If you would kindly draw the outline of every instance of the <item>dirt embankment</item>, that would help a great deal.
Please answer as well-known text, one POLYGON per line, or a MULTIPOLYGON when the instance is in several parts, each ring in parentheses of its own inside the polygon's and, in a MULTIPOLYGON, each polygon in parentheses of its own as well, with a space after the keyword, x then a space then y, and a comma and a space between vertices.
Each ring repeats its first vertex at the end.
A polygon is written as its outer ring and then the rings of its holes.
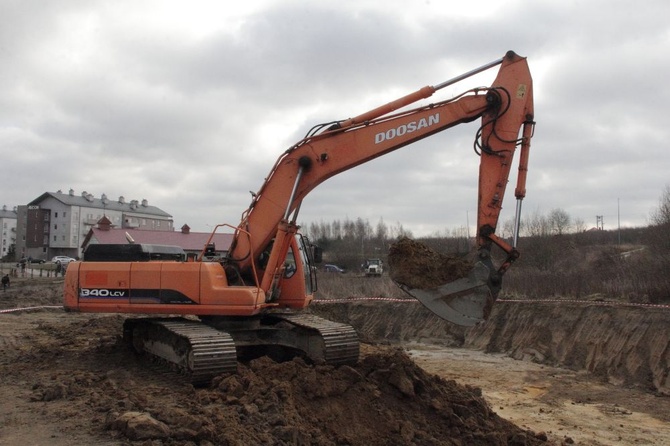
POLYGON ((318 301, 310 307, 310 311, 329 319, 353 325, 362 341, 373 343, 401 343, 412 342, 433 344, 456 347, 462 347, 465 342, 466 329, 448 322, 436 316, 416 301, 406 303, 389 301, 374 300, 369 302, 359 301, 354 304, 328 303, 318 301))
POLYGON ((487 323, 468 329, 457 327, 438 318, 417 303, 376 302, 354 305, 317 304, 312 306, 312 311, 335 320, 349 321, 364 339, 373 340, 385 339, 390 342, 424 342, 455 346, 463 346, 493 352, 506 353, 517 359, 523 358, 547 364, 586 370, 606 378, 613 383, 637 386, 670 396, 670 309, 639 308, 616 305, 606 306, 599 303, 552 302, 540 303, 517 303, 497 302, 487 323))
POLYGON ((615 305, 564 303, 499 303, 487 324, 468 330, 465 346, 492 352, 504 352, 515 358, 531 358, 538 362, 585 370, 607 378, 612 383, 638 386, 668 396, 670 392, 670 309, 640 308, 615 305))

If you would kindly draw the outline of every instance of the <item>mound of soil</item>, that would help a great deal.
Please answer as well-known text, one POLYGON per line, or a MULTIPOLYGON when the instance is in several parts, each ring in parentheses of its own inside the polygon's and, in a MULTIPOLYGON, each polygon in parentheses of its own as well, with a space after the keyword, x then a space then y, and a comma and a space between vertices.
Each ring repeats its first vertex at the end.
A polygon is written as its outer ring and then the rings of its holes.
POLYGON ((388 258, 391 278, 396 282, 410 288, 427 289, 435 288, 439 286, 467 276, 474 266, 472 262, 464 258, 444 255, 435 251, 423 244, 405 237, 390 246, 388 258))
MULTIPOLYGON (((499 417, 488 408, 478 389, 464 387, 428 374, 420 369, 400 349, 368 355, 355 367, 310 366, 299 359, 284 363, 276 363, 265 357, 240 366, 237 374, 217 377, 210 389, 199 391, 198 398, 201 404, 191 405, 189 417, 197 421, 199 428, 194 430, 191 440, 206 439, 216 444, 277 444, 354 445, 418 444, 431 445, 484 445, 541 444, 533 433, 524 431, 499 417)), ((183 419, 181 408, 167 407, 154 415, 172 430, 178 429, 183 419)))
MULTIPOLYGON (((176 375, 151 367, 128 349, 121 339, 123 316, 64 314, 59 309, 46 312, 21 312, 4 316, 0 352, 0 387, 7 403, 14 407, 11 430, 2 432, 13 441, 27 440, 39 444, 42 439, 52 444, 120 444, 203 445, 294 444, 327 445, 532 445, 545 443, 544 438, 501 418, 488 407, 478 388, 461 385, 429 374, 415 364, 401 349, 364 345, 361 361, 354 366, 311 365, 298 358, 279 364, 266 357, 239 364, 236 374, 219 375, 208 388, 194 388, 176 375)), ((38 291, 37 287, 15 288, 5 296, 15 304, 54 303, 59 300, 62 283, 38 291)))

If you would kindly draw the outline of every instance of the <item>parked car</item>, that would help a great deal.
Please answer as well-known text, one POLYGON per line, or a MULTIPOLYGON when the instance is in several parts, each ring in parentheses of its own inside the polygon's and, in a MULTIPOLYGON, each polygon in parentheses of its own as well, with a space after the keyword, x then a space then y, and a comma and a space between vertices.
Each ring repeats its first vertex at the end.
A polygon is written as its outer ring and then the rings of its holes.
POLYGON ((327 264, 325 265, 324 266, 324 270, 325 272, 336 273, 340 273, 340 274, 345 272, 345 270, 336 265, 331 264, 327 264))
POLYGON ((27 259, 28 263, 35 264, 41 264, 45 263, 45 260, 43 259, 38 259, 30 257, 27 259))
POLYGON ((51 259, 51 263, 60 264, 61 266, 65 266, 76 259, 66 256, 56 256, 51 259))

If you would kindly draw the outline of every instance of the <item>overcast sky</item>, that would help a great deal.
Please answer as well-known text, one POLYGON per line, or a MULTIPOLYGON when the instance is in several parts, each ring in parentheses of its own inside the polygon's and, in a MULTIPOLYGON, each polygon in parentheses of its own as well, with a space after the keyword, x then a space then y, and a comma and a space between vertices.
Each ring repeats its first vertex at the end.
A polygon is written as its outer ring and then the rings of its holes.
MULTIPOLYGON (((532 143, 524 214, 546 214, 558 207, 591 228, 602 214, 606 230, 616 228, 619 214, 622 227, 646 225, 670 178, 670 88, 670 3, 665 0, 635 2, 615 0, 569 1, 440 1, 360 0, 329 2, 298 0, 192 1, 76 1, 0 0, 0 203, 10 207, 30 202, 46 191, 81 192, 147 201, 173 215, 176 229, 186 223, 195 231, 208 231, 218 223, 236 224, 279 155, 316 124, 351 117, 427 85, 435 85, 503 56, 508 49, 528 58, 534 82, 536 131, 532 143)), ((304 200, 299 220, 303 223, 363 218, 375 226, 379 220, 411 230, 418 237, 475 224, 478 159, 472 148, 477 122, 451 129, 325 181, 304 200)), ((490 85, 498 68, 440 91, 430 101, 450 98, 472 87, 490 85)), ((510 182, 501 220, 513 218, 515 175, 510 182)))

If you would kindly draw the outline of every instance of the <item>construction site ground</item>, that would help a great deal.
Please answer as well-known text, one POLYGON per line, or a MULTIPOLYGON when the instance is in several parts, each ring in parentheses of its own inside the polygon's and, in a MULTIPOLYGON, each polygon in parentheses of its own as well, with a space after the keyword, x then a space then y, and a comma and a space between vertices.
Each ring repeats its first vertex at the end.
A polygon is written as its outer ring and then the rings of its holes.
POLYGON ((239 365, 237 374, 217 377, 210 387, 195 388, 157 366, 146 364, 121 343, 122 316, 65 313, 61 308, 62 280, 36 279, 16 282, 0 295, 0 445, 252 445, 256 444, 381 445, 516 445, 554 444, 611 445, 664 445, 670 437, 670 311, 664 307, 634 307, 604 302, 498 302, 488 322, 467 330, 439 320, 416 303, 388 299, 355 299, 313 303, 309 311, 327 318, 352 323, 363 340, 361 360, 356 366, 331 367, 307 364, 299 359, 278 365, 265 357, 239 365))

